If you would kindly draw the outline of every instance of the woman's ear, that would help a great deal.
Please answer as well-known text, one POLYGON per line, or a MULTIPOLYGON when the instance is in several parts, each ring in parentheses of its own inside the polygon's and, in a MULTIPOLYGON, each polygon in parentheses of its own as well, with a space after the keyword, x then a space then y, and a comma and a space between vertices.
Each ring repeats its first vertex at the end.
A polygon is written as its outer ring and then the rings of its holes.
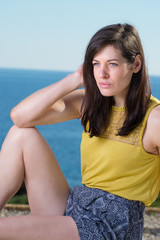
POLYGON ((135 73, 139 72, 140 68, 141 70, 142 63, 142 59, 140 54, 139 54, 137 55, 136 55, 133 65, 133 72, 135 73))

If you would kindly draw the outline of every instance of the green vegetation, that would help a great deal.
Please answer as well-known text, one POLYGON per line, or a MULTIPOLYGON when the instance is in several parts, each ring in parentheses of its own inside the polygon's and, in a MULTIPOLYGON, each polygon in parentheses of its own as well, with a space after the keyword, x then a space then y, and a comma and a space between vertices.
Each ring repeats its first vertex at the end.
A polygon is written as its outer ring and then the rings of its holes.
POLYGON ((28 200, 25 186, 25 185, 24 181, 21 187, 15 196, 12 197, 8 202, 8 203, 15 204, 28 204, 28 200))
POLYGON ((22 195, 16 195, 10 199, 8 203, 15 204, 28 204, 28 199, 26 194, 22 195))
POLYGON ((160 209, 160 193, 159 195, 155 202, 152 203, 151 207, 159 207, 160 209))

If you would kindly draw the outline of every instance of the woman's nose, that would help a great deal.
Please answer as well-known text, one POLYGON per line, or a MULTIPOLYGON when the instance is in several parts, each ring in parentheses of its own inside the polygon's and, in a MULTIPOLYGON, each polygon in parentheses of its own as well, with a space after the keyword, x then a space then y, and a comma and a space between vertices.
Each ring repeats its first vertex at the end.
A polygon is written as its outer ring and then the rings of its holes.
POLYGON ((100 78, 109 78, 109 72, 106 66, 102 66, 99 71, 99 74, 100 78))

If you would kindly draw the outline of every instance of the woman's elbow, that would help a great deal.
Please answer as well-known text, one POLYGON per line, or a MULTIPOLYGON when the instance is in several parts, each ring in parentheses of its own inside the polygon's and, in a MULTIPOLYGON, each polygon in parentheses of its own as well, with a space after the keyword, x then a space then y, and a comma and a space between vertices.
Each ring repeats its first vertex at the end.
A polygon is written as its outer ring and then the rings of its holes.
POLYGON ((16 126, 21 127, 19 128, 25 127, 26 124, 21 118, 17 112, 15 108, 13 108, 10 113, 10 116, 13 122, 16 126))

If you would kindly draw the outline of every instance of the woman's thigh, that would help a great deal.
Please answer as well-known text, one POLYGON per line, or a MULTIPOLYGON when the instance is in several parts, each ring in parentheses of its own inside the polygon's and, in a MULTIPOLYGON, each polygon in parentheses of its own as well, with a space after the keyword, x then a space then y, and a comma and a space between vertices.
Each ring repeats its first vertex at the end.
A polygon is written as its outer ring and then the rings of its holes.
POLYGON ((34 216, 30 215, 32 216, 23 216, 15 217, 1 218, 0 221, 0 240, 37 240, 37 239, 42 240, 53 240, 51 239, 59 240, 80 240, 75 222, 74 221, 71 217, 59 216, 34 216), (9 227, 9 232, 8 230, 9 227))
POLYGON ((20 186, 23 176, 25 179, 29 202, 32 214, 40 214, 63 215, 65 210, 66 202, 68 197, 69 191, 69 187, 67 182, 63 174, 52 150, 46 141, 40 133, 36 128, 20 128, 13 126, 10 130, 3 144, 0 155, 0 185, 2 184, 4 186, 1 192, 1 199, 4 199, 3 195, 8 191, 7 195, 12 195, 16 189, 20 186))

